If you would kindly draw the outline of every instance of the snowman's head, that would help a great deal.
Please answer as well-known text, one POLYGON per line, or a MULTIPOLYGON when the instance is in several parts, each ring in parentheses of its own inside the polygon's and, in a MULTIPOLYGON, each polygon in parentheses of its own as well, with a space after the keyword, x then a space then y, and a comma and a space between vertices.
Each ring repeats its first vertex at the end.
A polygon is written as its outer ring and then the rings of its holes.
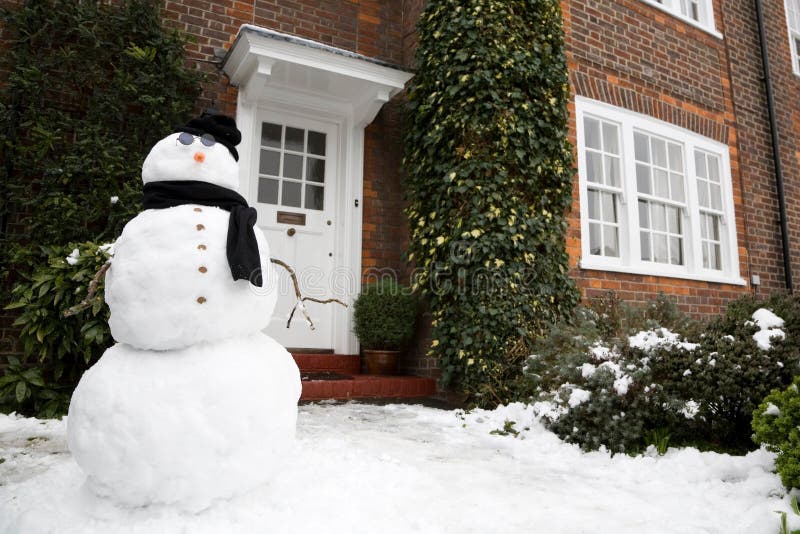
POLYGON ((234 146, 241 140, 241 135, 232 118, 222 115, 205 115, 189 121, 186 126, 178 128, 176 132, 164 138, 154 145, 144 161, 142 169, 142 178, 144 183, 167 181, 202 181, 234 190, 238 189, 239 181, 238 154, 234 146))

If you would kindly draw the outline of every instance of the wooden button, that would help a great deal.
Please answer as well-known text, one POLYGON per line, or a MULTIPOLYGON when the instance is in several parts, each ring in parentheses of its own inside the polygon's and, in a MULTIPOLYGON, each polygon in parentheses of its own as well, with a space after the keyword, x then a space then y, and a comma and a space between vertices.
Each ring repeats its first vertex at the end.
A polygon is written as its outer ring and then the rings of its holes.
POLYGON ((205 244, 199 244, 197 248, 200 250, 206 250, 207 248, 205 244))
POLYGON ((207 268, 204 266, 200 266, 198 270, 202 273, 206 273, 207 272, 207 268))
POLYGON ((202 296, 201 296, 197 298, 197 302, 201 304, 205 303, 206 302, 206 298, 202 296))
POLYGON ((198 207, 195 207, 194 210, 196 212, 202 212, 202 209, 198 207))
POLYGON ((205 228, 206 227, 202 224, 197 224, 196 227, 197 230, 200 231, 204 230, 205 228))

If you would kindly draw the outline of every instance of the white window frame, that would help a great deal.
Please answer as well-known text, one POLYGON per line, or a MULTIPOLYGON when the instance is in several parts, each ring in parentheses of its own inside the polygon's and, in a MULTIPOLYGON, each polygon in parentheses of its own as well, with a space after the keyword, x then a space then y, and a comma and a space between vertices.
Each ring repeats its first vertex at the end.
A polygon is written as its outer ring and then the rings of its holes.
POLYGON ((642 1, 667 13, 718 38, 723 38, 722 34, 715 28, 713 4, 713 0, 642 0, 642 1), (689 7, 692 3, 698 4, 699 20, 696 20, 683 11, 688 11, 689 7))
POLYGON ((792 70, 794 74, 800 76, 800 0, 785 0, 784 2, 790 51, 791 55, 792 70))
POLYGON ((716 282, 739 285, 746 285, 740 274, 729 152, 728 146, 690 131, 645 115, 579 96, 575 98, 581 232, 581 259, 578 266, 583 269, 598 270, 716 282), (640 232, 634 148, 634 134, 635 130, 681 144, 683 151, 685 207, 682 214, 684 265, 674 265, 641 260, 640 232), (588 190, 589 186, 585 157, 584 116, 618 124, 620 129, 622 168, 622 190, 618 212, 619 243, 620 257, 592 255, 590 251, 588 209, 588 190), (702 244, 700 222, 701 209, 698 198, 694 155, 695 149, 719 157, 723 212, 720 231, 722 244, 722 270, 703 268, 702 244))

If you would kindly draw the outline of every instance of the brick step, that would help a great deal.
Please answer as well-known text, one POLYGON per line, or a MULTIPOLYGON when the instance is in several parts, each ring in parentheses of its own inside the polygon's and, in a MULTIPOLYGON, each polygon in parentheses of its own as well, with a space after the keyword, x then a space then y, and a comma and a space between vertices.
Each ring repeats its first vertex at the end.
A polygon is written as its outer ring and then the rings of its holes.
POLYGON ((336 373, 350 375, 361 373, 361 360, 360 355, 347 355, 327 353, 291 353, 301 373, 336 373))
MULTIPOLYGON (((332 379, 311 379, 302 381, 302 389, 301 400, 321 400, 332 399, 339 400, 381 398, 415 398, 430 397, 436 394, 436 381, 430 378, 410 376, 367 375, 353 374, 350 378, 338 376, 332 379)), ((314 376, 310 378, 318 378, 314 376)))

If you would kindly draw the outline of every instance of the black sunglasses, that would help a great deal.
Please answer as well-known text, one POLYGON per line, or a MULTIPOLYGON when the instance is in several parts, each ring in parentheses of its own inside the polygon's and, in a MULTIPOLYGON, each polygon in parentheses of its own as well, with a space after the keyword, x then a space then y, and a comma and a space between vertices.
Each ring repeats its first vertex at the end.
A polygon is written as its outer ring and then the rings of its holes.
POLYGON ((182 144, 187 146, 192 144, 195 139, 199 138, 201 142, 204 146, 210 147, 214 145, 216 141, 213 135, 206 133, 199 137, 194 135, 187 132, 182 132, 179 136, 177 140, 182 144))

